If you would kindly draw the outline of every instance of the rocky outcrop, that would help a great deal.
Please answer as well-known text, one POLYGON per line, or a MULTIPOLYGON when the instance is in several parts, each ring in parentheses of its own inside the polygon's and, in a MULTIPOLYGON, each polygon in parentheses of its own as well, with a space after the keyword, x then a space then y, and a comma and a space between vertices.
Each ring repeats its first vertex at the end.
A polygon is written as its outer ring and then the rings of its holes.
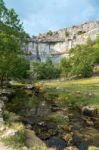
POLYGON ((44 61, 48 58, 51 58, 54 62, 59 61, 61 57, 67 57, 68 55, 69 49, 70 49, 78 44, 82 44, 86 43, 86 42, 89 37, 93 40, 95 40, 97 35, 99 34, 99 21, 95 21, 97 22, 91 22, 85 23, 80 25, 62 29, 55 32, 50 31, 47 33, 43 34, 39 34, 39 36, 34 36, 29 40, 28 44, 26 44, 24 45, 24 49, 26 52, 29 59, 37 59, 43 61, 44 61))

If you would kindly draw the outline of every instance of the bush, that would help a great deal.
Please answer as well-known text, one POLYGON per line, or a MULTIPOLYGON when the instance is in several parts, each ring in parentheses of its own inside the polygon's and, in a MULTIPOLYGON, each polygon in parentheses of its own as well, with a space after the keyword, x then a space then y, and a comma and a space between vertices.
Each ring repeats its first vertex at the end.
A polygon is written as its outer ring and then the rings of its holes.
POLYGON ((60 77, 60 71, 58 67, 53 64, 51 60, 47 60, 44 64, 44 62, 32 62, 31 64, 31 68, 30 73, 32 78, 35 79, 55 79, 60 77))

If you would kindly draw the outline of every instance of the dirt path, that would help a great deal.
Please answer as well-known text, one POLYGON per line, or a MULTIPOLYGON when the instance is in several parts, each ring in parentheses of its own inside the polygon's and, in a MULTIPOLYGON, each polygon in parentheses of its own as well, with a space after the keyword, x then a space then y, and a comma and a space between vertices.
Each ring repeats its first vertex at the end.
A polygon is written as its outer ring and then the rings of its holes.
POLYGON ((5 144, 0 143, 0 150, 13 150, 12 148, 8 148, 10 147, 3 145, 5 144))

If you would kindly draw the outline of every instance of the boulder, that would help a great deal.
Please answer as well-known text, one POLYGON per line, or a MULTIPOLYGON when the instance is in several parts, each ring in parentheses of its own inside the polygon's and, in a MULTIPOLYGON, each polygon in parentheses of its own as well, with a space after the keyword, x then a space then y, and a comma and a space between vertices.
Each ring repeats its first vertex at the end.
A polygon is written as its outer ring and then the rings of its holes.
POLYGON ((81 108, 81 112, 83 115, 91 117, 97 115, 98 113, 98 109, 94 107, 89 106, 85 106, 81 108))
POLYGON ((56 150, 63 150, 67 145, 67 143, 65 141, 58 137, 54 136, 52 137, 47 140, 46 141, 46 145, 51 148, 56 148, 56 150))
POLYGON ((26 145, 29 147, 36 147, 45 146, 44 142, 39 138, 37 137, 34 131, 27 129, 26 130, 26 145))

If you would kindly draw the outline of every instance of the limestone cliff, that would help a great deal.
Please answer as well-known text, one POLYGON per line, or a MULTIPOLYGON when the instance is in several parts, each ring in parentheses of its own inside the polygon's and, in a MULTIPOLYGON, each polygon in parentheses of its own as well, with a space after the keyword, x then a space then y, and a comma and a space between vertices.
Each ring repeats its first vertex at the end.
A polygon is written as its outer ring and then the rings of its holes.
POLYGON ((66 28, 59 30, 55 32, 50 31, 47 33, 37 35, 39 36, 34 36, 29 40, 28 44, 25 45, 25 50, 27 53, 29 57, 29 59, 37 59, 43 61, 44 61, 48 58, 51 58, 54 62, 59 61, 61 57, 68 56, 68 51, 73 47, 74 47, 79 44, 85 44, 89 36, 92 40, 95 40, 97 35, 99 34, 99 21, 94 21, 96 22, 88 22, 80 25, 69 27, 71 28, 66 28))

